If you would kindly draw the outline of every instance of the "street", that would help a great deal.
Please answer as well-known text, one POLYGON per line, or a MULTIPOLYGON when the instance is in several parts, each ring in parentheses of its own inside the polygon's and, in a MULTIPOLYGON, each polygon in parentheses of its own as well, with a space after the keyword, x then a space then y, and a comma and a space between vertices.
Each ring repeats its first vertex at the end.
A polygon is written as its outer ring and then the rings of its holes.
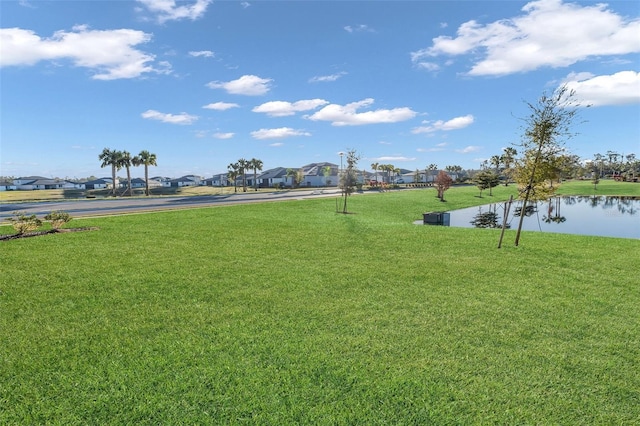
POLYGON ((68 201, 46 201, 40 202, 6 203, 0 204, 0 222, 12 216, 14 212, 19 211, 29 215, 34 214, 38 216, 43 216, 53 211, 65 211, 75 218, 97 216, 112 215, 139 212, 194 208, 226 204, 235 204, 289 200, 336 196, 340 195, 340 189, 316 189, 310 190, 238 193, 221 195, 176 197, 138 198, 124 198, 92 199, 68 201))

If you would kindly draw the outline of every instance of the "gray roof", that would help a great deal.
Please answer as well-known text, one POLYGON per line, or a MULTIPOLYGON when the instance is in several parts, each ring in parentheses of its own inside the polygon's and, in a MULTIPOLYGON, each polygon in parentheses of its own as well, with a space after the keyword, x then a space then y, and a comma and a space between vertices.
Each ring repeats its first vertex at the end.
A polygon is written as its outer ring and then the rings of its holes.
POLYGON ((87 185, 106 184, 110 184, 110 180, 109 182, 104 180, 105 179, 97 179, 95 180, 83 182, 83 184, 87 185))
POLYGON ((335 164, 326 162, 319 163, 313 163, 303 166, 302 168, 306 176, 324 176, 323 169, 327 166, 331 168, 331 175, 337 175, 339 170, 339 166, 335 164))
POLYGON ((43 180, 49 179, 49 178, 41 176, 28 176, 24 177, 20 177, 15 180, 34 180, 32 181, 39 180, 43 180))
POLYGON ((270 169, 265 171, 256 178, 259 179, 267 179, 282 178, 286 177, 287 173, 287 169, 283 167, 278 167, 276 168, 270 169))
POLYGON ((45 178, 41 178, 26 183, 23 185, 54 185, 63 184, 66 182, 62 180, 61 180, 45 178))

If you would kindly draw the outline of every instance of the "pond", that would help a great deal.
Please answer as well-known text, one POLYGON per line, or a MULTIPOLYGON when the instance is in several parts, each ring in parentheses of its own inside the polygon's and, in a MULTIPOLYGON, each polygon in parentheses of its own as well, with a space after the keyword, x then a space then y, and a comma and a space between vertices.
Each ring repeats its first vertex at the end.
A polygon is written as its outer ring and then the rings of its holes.
MULTIPOLYGON (((522 230, 563 233, 585 235, 640 239, 640 198, 630 197, 582 196, 567 196, 565 197, 554 197, 546 201, 530 202, 525 210, 525 216, 522 230)), ((450 226, 461 227, 502 228, 504 210, 507 203, 503 202, 453 211, 450 212, 450 226)), ((507 224, 510 229, 517 229, 522 207, 522 201, 514 201, 507 218, 507 224)))

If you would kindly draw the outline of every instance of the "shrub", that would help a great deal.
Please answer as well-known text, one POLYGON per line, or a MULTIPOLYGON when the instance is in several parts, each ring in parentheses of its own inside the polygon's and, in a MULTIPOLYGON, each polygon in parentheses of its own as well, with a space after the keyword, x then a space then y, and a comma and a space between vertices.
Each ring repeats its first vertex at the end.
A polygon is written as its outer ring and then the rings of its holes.
POLYGON ((18 234, 23 234, 27 232, 35 231, 37 229, 42 225, 42 221, 37 218, 35 214, 28 216, 23 212, 14 212, 14 216, 7 219, 11 222, 14 229, 18 234))
POLYGON ((44 217, 45 220, 50 221, 51 225, 53 229, 60 229, 63 225, 67 223, 72 219, 70 215, 66 212, 62 211, 52 211, 44 217))

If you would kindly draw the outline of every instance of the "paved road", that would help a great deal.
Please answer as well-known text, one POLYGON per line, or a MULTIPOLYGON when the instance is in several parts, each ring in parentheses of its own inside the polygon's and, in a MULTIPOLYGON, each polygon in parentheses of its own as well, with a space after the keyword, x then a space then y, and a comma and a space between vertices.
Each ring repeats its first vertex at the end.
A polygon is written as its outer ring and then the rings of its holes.
POLYGON ((41 217, 52 211, 61 210, 67 212, 73 217, 83 217, 166 210, 201 207, 225 204, 234 204, 302 199, 333 196, 338 196, 341 192, 335 188, 326 190, 281 191, 273 192, 252 192, 205 196, 144 198, 88 199, 69 201, 30 202, 20 203, 8 203, 0 204, 0 222, 12 216, 14 211, 21 211, 29 215, 34 214, 41 217))

